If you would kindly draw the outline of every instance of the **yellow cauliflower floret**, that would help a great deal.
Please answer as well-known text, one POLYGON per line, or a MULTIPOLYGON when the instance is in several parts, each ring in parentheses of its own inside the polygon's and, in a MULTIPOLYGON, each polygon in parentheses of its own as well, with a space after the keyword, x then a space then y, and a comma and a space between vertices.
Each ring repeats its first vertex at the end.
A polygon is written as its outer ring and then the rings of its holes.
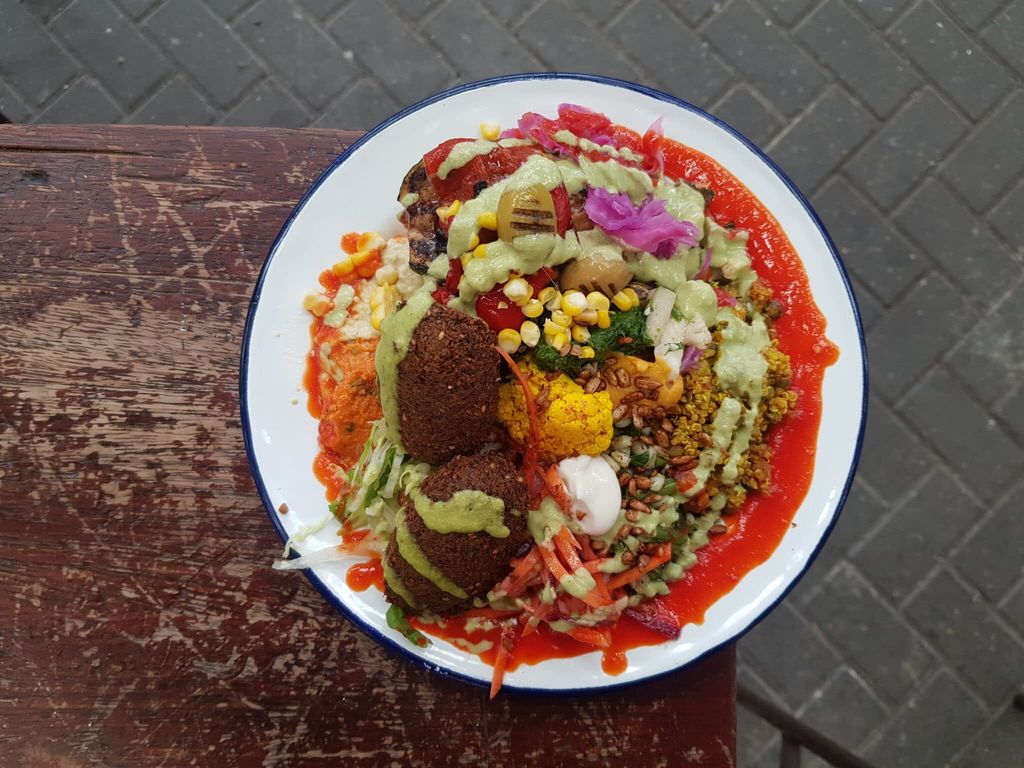
MULTIPOLYGON (((546 374, 532 363, 523 361, 518 365, 530 382, 530 388, 538 402, 539 448, 544 459, 559 459, 579 455, 597 455, 608 449, 613 435, 612 401, 606 392, 588 394, 572 380, 563 374, 549 381, 546 374)), ((529 432, 529 422, 522 390, 518 382, 502 384, 499 391, 498 417, 514 440, 521 443, 527 439, 529 432)))

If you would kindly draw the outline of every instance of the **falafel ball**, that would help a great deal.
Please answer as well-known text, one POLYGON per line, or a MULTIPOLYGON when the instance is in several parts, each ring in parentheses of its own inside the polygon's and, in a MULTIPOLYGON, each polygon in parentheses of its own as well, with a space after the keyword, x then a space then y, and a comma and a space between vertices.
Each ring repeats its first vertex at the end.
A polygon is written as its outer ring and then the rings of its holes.
POLYGON ((388 600, 413 613, 449 614, 468 606, 473 598, 483 596, 509 573, 511 560, 530 539, 527 523, 528 495, 526 484, 514 465, 501 454, 489 453, 470 456, 458 456, 432 473, 422 482, 420 490, 428 499, 438 502, 448 501, 459 490, 477 490, 504 502, 503 523, 510 530, 507 537, 497 538, 484 531, 472 533, 440 533, 428 527, 410 499, 404 500, 405 529, 431 566, 441 572, 462 594, 452 594, 421 573, 401 555, 397 541, 398 533, 393 534, 385 553, 388 600), (412 602, 402 597, 403 592, 412 602))
POLYGON ((500 358, 494 346, 494 333, 479 319, 441 305, 433 305, 413 332, 407 352, 398 366, 396 384, 401 442, 407 453, 417 460, 438 466, 456 455, 474 453, 491 438, 496 424, 500 358))

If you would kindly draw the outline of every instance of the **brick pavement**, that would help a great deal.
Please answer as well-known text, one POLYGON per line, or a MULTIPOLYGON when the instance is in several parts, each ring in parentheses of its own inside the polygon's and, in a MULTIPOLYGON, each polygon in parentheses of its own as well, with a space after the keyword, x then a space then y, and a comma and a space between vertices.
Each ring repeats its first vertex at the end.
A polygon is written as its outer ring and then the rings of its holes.
MULTIPOLYGON (((789 600, 740 643, 740 679, 878 764, 914 766, 1011 766, 1024 756, 1024 718, 1009 702, 1024 685, 1024 584, 1021 567, 1024 419, 1024 0, 506 0, 0 0, 0 111, 13 121, 234 124, 365 128, 412 101, 461 81, 516 71, 558 69, 604 73, 654 85, 716 113, 765 147, 810 195, 849 265, 865 318, 872 369, 872 410, 862 465, 841 522, 817 563, 789 600)), ((741 766, 772 765, 778 741, 770 728, 741 712, 741 766)))

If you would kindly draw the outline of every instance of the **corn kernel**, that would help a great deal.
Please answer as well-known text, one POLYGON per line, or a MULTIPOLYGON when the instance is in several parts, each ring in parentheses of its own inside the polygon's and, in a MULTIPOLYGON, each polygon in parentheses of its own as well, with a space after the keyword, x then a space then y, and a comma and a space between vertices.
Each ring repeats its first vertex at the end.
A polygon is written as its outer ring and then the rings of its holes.
POLYGON ((550 342, 551 346, 560 351, 568 342, 568 336, 564 333, 559 333, 551 338, 550 342))
POLYGON ((378 285, 373 288, 370 294, 369 300, 371 308, 375 308, 382 305, 384 303, 385 295, 385 287, 378 285))
POLYGON ((365 250, 360 250, 351 255, 351 260, 354 266, 358 267, 366 263, 377 254, 373 251, 365 250))
POLYGON ((560 334, 564 333, 565 329, 564 327, 557 324, 552 319, 548 318, 544 324, 544 333, 546 337, 550 338, 560 334))
POLYGON ((487 244, 479 244, 474 247, 472 252, 473 258, 482 259, 486 257, 487 253, 487 244))
POLYGON ((386 242, 382 236, 375 232, 367 232, 360 235, 357 242, 357 251, 367 251, 371 252, 379 250, 385 246, 386 242))
POLYGON ((577 323, 587 325, 595 325, 598 321, 598 310, 592 309, 587 309, 582 312, 573 319, 577 323))
POLYGON ((333 304, 330 299, 322 295, 310 293, 303 299, 303 308, 318 317, 322 317, 332 309, 333 304))
POLYGON ((523 314, 527 317, 533 319, 538 318, 543 313, 544 309, 543 304, 536 299, 531 299, 522 307, 523 314))
POLYGON ((332 267, 332 272, 337 276, 345 276, 351 274, 355 269, 355 265, 350 257, 335 263, 332 267))
POLYGON ((474 233, 471 238, 469 244, 468 251, 473 251, 480 243, 480 239, 478 234, 474 233))
POLYGON ((547 286, 541 289, 538 295, 538 299, 542 304, 546 305, 555 300, 556 298, 560 303, 561 295, 557 288, 551 286, 547 286))
POLYGON ((590 330, 584 326, 578 325, 573 325, 571 332, 572 338, 574 341, 582 344, 588 341, 590 337, 590 330))
POLYGON ((579 291, 575 290, 566 291, 562 296, 561 301, 561 310, 570 317, 574 317, 587 309, 587 298, 579 291))
POLYGON ((496 231, 497 229, 497 223, 496 212, 492 211, 487 211, 478 215, 477 219, 477 223, 480 228, 496 231))
POLYGON ((532 295, 532 288, 522 277, 515 277, 508 280, 502 288, 504 295, 511 301, 519 305, 523 305, 529 301, 532 295))
POLYGON ((464 270, 470 262, 474 257, 473 254, 466 253, 468 254, 463 254, 460 258, 461 263, 464 270))
POLYGON ((633 288, 627 287, 622 291, 627 297, 631 303, 632 307, 637 307, 641 304, 637 293, 633 288))
POLYGON ((625 291, 621 291, 612 296, 612 301, 619 310, 623 311, 627 311, 633 307, 632 301, 625 291))
POLYGON ((599 310, 597 313, 597 324, 599 328, 606 329, 610 327, 610 315, 608 310, 599 310))
POLYGON ((462 202, 458 200, 454 200, 449 206, 444 206, 437 208, 436 213, 438 217, 443 223, 447 223, 450 219, 456 215, 462 206, 462 202))
POLYGON ((597 310, 610 310, 610 302, 607 296, 603 293, 599 291, 591 291, 586 297, 588 309, 597 310))
POLYGON ((480 123, 480 133, 482 138, 489 141, 497 141, 501 131, 500 126, 498 123, 490 121, 485 121, 480 123))
POLYGON ((581 350, 579 357, 583 359, 591 359, 595 358, 596 353, 593 347, 588 346, 584 346, 581 350))
POLYGON ((564 312, 560 310, 554 310, 552 313, 551 318, 554 323, 565 329, 569 328, 572 324, 572 318, 564 312))
POLYGON ((395 285, 399 279, 399 275, 397 269, 390 265, 385 265, 377 269, 375 276, 375 282, 379 285, 395 285))
POLYGON ((387 313, 386 308, 382 305, 373 309, 371 313, 371 325, 376 330, 380 330, 383 321, 387 313))
POLYGON ((529 320, 521 323, 520 334, 522 343, 529 347, 534 347, 539 343, 540 337, 540 329, 537 324, 529 320))
POLYGON ((502 349, 511 354, 517 351, 522 342, 521 334, 514 329, 508 328, 499 332, 498 337, 498 342, 502 349))

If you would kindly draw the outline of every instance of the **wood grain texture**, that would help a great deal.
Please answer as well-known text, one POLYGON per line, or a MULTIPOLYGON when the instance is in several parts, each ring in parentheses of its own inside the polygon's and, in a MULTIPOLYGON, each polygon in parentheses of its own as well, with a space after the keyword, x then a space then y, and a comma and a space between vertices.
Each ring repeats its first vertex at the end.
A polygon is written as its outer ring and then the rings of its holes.
POLYGON ((1 126, 0 133, 0 745, 0 766, 90 766, 543 765, 732 766, 734 751, 734 654, 730 648, 685 671, 621 692, 574 699, 506 695, 488 703, 485 690, 444 679, 387 653, 337 614, 301 576, 274 572, 268 566, 280 546, 252 484, 242 442, 237 397, 237 369, 242 329, 252 286, 270 244, 291 208, 354 133, 307 130, 1 126))

